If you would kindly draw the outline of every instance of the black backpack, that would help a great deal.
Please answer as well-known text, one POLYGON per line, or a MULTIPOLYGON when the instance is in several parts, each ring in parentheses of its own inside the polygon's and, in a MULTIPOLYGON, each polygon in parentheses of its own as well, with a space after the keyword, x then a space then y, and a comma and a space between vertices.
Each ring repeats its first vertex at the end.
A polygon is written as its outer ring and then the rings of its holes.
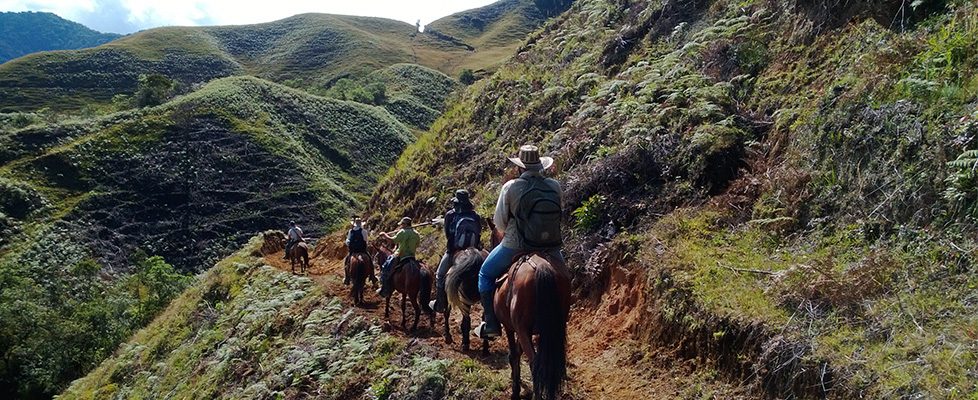
POLYGON ((351 229, 348 234, 349 246, 350 252, 367 252, 367 245, 366 241, 363 236, 362 230, 357 230, 351 229))
POLYGON ((548 185, 544 177, 531 177, 529 178, 519 178, 528 183, 518 200, 517 212, 513 215, 517 230, 526 248, 532 250, 547 250, 562 247, 561 226, 561 218, 562 212, 560 194, 548 185))
POLYGON ((473 211, 465 211, 456 213, 455 217, 453 235, 454 233, 453 244, 456 250, 460 250, 472 247, 477 247, 480 241, 481 227, 478 215, 473 211))

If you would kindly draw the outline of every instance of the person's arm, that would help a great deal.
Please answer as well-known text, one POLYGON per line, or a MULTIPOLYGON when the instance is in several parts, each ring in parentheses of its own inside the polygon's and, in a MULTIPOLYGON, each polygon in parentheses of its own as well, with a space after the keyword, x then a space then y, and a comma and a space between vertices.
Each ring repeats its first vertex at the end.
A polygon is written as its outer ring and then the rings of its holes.
POLYGON ((514 181, 511 180, 501 187, 499 198, 498 198, 494 215, 493 220, 498 230, 505 232, 507 226, 510 218, 510 212, 507 199, 509 191, 514 181))
POLYGON ((349 246, 350 244, 350 238, 353 231, 351 231, 353 230, 349 231, 346 238, 344 242, 346 246, 349 246))
POLYGON ((361 233, 365 242, 367 242, 369 237, 369 233, 368 229, 364 226, 362 226, 361 229, 361 233))

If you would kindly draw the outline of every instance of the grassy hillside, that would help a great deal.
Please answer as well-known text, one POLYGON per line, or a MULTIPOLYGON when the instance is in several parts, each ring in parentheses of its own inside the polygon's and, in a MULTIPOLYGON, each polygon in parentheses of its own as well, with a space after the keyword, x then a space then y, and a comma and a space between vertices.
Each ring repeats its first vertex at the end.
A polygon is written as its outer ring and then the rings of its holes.
POLYGON ((978 82, 978 6, 969 1, 873 2, 791 1, 633 1, 582 0, 528 39, 515 58, 469 90, 402 157, 377 188, 370 204, 374 224, 391 225, 402 215, 425 219, 440 212, 456 187, 469 187, 483 213, 490 212, 504 174, 504 158, 526 142, 538 143, 557 158, 556 176, 565 186, 566 245, 580 299, 610 306, 595 312, 616 314, 621 307, 637 307, 650 313, 623 326, 633 338, 671 351, 672 356, 721 371, 717 377, 746 385, 757 395, 778 397, 968 398, 978 394, 975 335, 975 214, 978 191, 974 178, 978 82), (621 270, 641 272, 642 302, 604 292, 621 270))
POLYGON ((433 359, 433 349, 422 342, 407 343, 382 331, 380 326, 344 307, 341 301, 307 278, 293 276, 263 264, 254 254, 261 245, 256 238, 245 248, 208 271, 149 326, 136 334, 110 358, 87 376, 74 382, 59 398, 64 399, 92 399, 157 397, 164 393, 171 398, 384 398, 435 398, 486 399, 487 389, 497 390, 500 385, 498 373, 490 376, 478 362, 433 359))
POLYGON ((399 63, 420 64, 455 77, 463 67, 478 69, 497 65, 524 36, 542 22, 540 18, 521 22, 519 30, 493 40, 475 52, 463 44, 432 34, 419 34, 413 25, 386 19, 320 14, 304 14, 269 23, 238 26, 157 28, 137 33, 92 49, 34 54, 0 65, 0 112, 34 111, 45 107, 55 111, 79 109, 110 105, 115 95, 130 95, 136 90, 139 75, 161 74, 180 82, 180 91, 187 92, 215 78, 236 75, 250 75, 316 92, 327 89, 338 79, 345 77, 361 78, 371 72, 399 63), (495 48, 505 49, 503 53, 490 52, 495 48))
MULTIPOLYGON (((35 397, 53 394, 103 359, 128 332, 149 320, 134 317, 124 302, 135 295, 124 290, 106 290, 106 296, 89 297, 91 290, 70 289, 76 285, 111 287, 138 273, 144 260, 156 255, 182 273, 195 273, 238 248, 256 231, 285 226, 289 218, 298 220, 312 238, 326 231, 360 205, 378 177, 414 137, 408 129, 382 108, 315 96, 249 76, 215 80, 197 91, 157 107, 119 113, 96 119, 33 124, 25 128, 0 131, 0 283, 0 314, 4 327, 0 332, 0 380, 5 396, 35 397), (83 327, 97 321, 118 330, 111 334, 83 327), (66 361, 59 351, 70 346, 79 353, 66 361)), ((159 298, 163 306, 170 297, 150 289, 138 291, 135 297, 159 298)), ((164 284, 170 274, 158 271, 164 284)))
POLYGON ((12 59, 36 52, 55 50, 69 50, 97 46, 120 37, 121 35, 97 32, 77 23, 63 19, 52 13, 38 12, 0 12, 0 64, 12 59))

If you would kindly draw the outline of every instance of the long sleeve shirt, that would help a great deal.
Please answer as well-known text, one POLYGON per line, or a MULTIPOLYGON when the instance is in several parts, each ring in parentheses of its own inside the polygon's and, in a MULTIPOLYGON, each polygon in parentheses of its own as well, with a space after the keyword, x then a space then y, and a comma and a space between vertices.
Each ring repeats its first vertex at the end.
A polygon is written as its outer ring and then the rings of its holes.
MULTIPOLYGON (((537 177, 542 176, 540 172, 532 171, 526 171, 519 177, 522 179, 516 179, 506 182, 501 189, 499 198, 498 198, 493 220, 498 229, 505 233, 501 245, 511 249, 522 249, 525 247, 522 242, 513 219, 518 206, 519 199, 526 189, 528 183, 524 179, 531 177, 537 177)), ((550 187, 558 193, 563 201, 562 189, 558 181, 547 177, 545 181, 550 187)))

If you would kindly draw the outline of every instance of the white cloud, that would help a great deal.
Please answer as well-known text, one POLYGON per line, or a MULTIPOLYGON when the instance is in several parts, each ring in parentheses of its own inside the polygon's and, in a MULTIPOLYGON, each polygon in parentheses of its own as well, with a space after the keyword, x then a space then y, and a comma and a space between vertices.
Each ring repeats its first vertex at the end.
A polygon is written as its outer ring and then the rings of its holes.
POLYGON ((271 21, 302 13, 313 12, 381 17, 413 23, 418 20, 425 24, 441 17, 465 10, 491 4, 494 0, 293 0, 259 1, 220 0, 0 0, 0 11, 44 11, 53 12, 65 18, 77 21, 99 30, 123 33, 160 26, 173 25, 247 24, 271 21))

